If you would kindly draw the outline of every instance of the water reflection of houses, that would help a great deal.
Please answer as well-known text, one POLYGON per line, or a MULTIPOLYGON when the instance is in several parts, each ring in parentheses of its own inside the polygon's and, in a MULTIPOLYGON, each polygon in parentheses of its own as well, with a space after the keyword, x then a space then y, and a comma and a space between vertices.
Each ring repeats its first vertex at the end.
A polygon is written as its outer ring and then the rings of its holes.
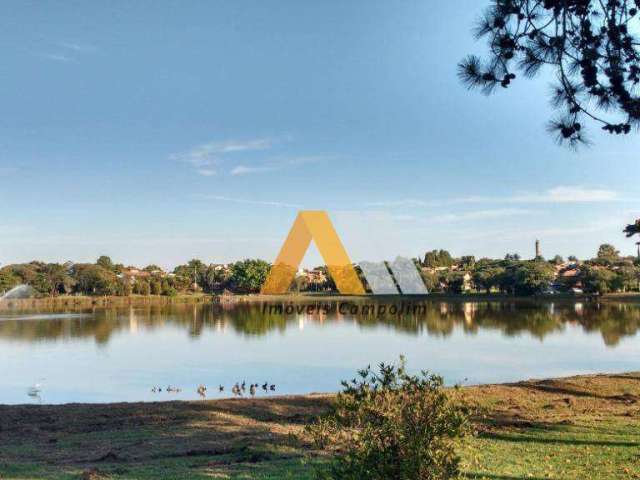
POLYGON ((132 333, 137 333, 138 331, 138 320, 135 311, 135 309, 131 306, 129 309, 129 332, 132 333))
POLYGON ((143 279, 149 279, 152 275, 152 273, 147 271, 141 270, 134 268, 124 269, 120 274, 116 275, 130 285, 134 285, 138 280, 143 279))

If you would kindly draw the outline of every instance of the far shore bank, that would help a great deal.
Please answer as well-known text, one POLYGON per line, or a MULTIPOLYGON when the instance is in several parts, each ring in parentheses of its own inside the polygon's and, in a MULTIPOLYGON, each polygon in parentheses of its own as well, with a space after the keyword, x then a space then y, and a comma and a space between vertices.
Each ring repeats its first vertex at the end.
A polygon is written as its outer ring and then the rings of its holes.
POLYGON ((378 296, 367 295, 357 296, 349 296, 332 293, 296 293, 284 295, 238 294, 199 294, 168 296, 153 295, 145 296, 138 295, 124 296, 62 296, 38 298, 0 300, 0 310, 25 310, 78 308, 134 307, 151 306, 220 303, 226 304, 243 303, 306 303, 329 302, 354 302, 371 301, 393 303, 410 302, 414 303, 443 301, 448 302, 523 302, 527 303, 535 302, 617 302, 640 303, 640 292, 606 294, 602 296, 592 295, 574 295, 568 294, 517 296, 491 293, 449 294, 434 293, 425 295, 414 295, 404 296, 400 295, 378 296))

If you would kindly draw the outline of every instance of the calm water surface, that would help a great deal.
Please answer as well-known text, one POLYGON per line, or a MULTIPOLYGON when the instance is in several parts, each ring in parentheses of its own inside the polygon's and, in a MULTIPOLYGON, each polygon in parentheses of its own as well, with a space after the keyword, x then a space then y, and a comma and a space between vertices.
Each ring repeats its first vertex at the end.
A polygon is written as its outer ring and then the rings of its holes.
MULTIPOLYGON (((264 313, 262 305, 195 305, 38 312, 0 311, 0 403, 41 403, 151 401, 200 398, 195 390, 200 383, 208 386, 207 398, 230 396, 231 386, 238 381, 275 384, 278 394, 338 391, 340 379, 351 378, 355 370, 371 363, 395 361, 403 353, 413 369, 428 369, 443 375, 447 383, 473 384, 596 372, 640 371, 640 306, 631 304, 468 302, 430 302, 423 313, 402 315, 353 315, 330 311, 287 315, 264 313), (27 394, 33 384, 40 384, 40 395, 27 394), (181 393, 166 393, 167 384, 181 388, 181 393), (162 393, 150 392, 153 385, 162 386, 162 393), (217 392, 220 384, 226 386, 223 393, 217 392)), ((260 389, 257 396, 273 395, 260 389)))

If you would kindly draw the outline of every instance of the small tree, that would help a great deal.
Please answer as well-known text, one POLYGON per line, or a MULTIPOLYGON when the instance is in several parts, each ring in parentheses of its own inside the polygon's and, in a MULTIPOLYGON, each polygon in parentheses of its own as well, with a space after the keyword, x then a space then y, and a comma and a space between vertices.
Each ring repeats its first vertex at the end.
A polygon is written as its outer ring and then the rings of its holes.
POLYGON ((458 390, 448 392, 443 389, 443 378, 423 372, 417 377, 406 372, 404 360, 401 356, 400 366, 380 364, 377 373, 369 367, 359 372, 359 378, 343 383, 344 391, 337 396, 333 411, 308 429, 320 447, 331 445, 336 449, 335 460, 327 470, 321 472, 321 476, 328 479, 353 480, 428 480, 441 480, 455 478, 459 473, 459 460, 454 451, 454 440, 467 432, 469 424, 466 404, 457 400, 458 390))

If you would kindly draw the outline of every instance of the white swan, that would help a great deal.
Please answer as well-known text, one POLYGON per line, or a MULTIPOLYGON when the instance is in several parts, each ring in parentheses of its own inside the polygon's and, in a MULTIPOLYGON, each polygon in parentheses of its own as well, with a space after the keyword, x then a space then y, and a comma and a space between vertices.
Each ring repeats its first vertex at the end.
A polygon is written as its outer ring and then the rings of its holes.
POLYGON ((40 383, 36 383, 28 388, 27 391, 28 396, 33 397, 39 397, 41 392, 42 392, 42 383, 46 379, 42 378, 37 381, 40 383))

